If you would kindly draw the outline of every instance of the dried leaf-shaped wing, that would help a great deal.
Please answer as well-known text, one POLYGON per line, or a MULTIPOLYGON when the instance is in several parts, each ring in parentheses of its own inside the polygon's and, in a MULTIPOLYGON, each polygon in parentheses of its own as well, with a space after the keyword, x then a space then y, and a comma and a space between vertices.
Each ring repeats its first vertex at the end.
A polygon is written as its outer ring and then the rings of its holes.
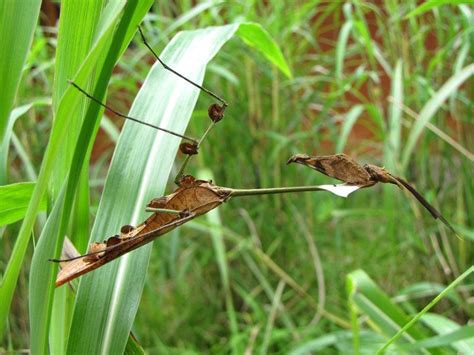
POLYGON ((95 269, 139 247, 172 230, 178 226, 200 215, 204 214, 222 204, 229 196, 230 190, 216 186, 206 181, 190 179, 186 184, 180 186, 176 191, 169 195, 151 201, 149 206, 168 210, 183 211, 179 215, 160 211, 154 213, 141 224, 135 228, 128 226, 122 227, 121 234, 113 236, 103 242, 91 244, 88 254, 80 257, 61 262, 62 268, 58 274, 55 286, 59 286, 95 269))
POLYGON ((297 154, 289 159, 287 163, 298 163, 307 166, 320 172, 328 176, 339 180, 351 185, 365 186, 369 185, 373 185, 369 174, 364 168, 351 158, 344 154, 340 154, 324 156, 310 156, 303 154, 297 154))

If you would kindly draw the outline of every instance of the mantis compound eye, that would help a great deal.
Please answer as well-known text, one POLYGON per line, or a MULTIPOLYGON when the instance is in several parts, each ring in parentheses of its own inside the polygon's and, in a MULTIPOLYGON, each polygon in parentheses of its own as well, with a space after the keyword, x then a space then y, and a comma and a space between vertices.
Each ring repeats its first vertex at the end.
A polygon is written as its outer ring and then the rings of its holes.
POLYGON ((224 116, 224 107, 219 105, 220 104, 213 103, 215 104, 210 105, 208 109, 208 114, 210 119, 215 123, 219 122, 224 116))
POLYGON ((198 154, 198 145, 195 143, 189 143, 185 142, 187 143, 181 143, 179 147, 180 151, 184 154, 189 155, 194 155, 198 154))

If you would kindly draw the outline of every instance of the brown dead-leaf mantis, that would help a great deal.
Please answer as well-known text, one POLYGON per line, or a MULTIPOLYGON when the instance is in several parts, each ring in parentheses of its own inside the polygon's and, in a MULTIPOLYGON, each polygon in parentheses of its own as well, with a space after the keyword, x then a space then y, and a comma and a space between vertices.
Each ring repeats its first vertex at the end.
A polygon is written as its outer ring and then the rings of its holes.
POLYGON ((287 163, 298 163, 309 167, 320 172, 325 175, 339 180, 351 185, 363 187, 370 187, 380 182, 394 184, 401 188, 407 190, 429 211, 433 218, 438 219, 449 228, 452 232, 458 236, 457 232, 441 213, 435 208, 412 186, 407 181, 400 177, 395 176, 384 168, 370 164, 361 165, 345 154, 339 154, 323 156, 311 156, 304 154, 297 154, 290 158, 287 163))

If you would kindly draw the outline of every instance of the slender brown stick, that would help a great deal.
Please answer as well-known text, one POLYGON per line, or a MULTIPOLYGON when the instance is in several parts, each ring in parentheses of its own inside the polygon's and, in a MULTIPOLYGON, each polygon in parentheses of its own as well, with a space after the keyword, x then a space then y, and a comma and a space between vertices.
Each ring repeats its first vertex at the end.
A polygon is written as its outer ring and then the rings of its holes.
POLYGON ((72 81, 68 80, 68 83, 73 86, 87 97, 96 103, 100 105, 106 109, 123 118, 145 125, 153 128, 170 134, 180 138, 185 139, 192 142, 192 143, 197 144, 198 142, 196 139, 182 135, 158 126, 137 119, 123 114, 107 105, 102 102, 88 93, 78 85, 72 81))

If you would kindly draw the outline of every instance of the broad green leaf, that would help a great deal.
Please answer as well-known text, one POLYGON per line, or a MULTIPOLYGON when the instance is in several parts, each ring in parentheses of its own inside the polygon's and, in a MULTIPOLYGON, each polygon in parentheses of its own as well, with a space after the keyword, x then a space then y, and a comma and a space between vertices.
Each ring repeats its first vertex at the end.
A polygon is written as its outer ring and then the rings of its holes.
MULTIPOLYGON (((55 64, 55 72, 53 90, 53 97, 54 113, 58 112, 61 100, 68 86, 68 80, 73 78, 89 53, 99 32, 100 18, 111 10, 104 8, 104 1, 80 1, 70 0, 61 2, 61 16, 59 24, 58 37, 55 64), (79 27, 82 31, 76 31, 79 27)), ((80 250, 86 245, 89 231, 89 222, 88 218, 89 200, 88 170, 86 166, 82 173, 76 197, 70 234, 74 236, 73 241, 80 250)), ((54 169, 58 178, 50 180, 51 191, 56 191, 58 183, 62 182, 68 171, 75 144, 74 132, 78 132, 82 123, 82 119, 89 103, 87 99, 83 98, 77 110, 69 110, 68 114, 71 125, 69 129, 70 139, 64 141, 62 148, 64 159, 57 159, 54 169)), ((55 341, 59 338, 52 338, 51 351, 57 354, 58 350, 54 347, 55 341)), ((65 328, 65 324, 58 324, 54 322, 51 327, 57 327, 59 331, 65 328)), ((91 79, 85 86, 86 89, 91 89, 91 79)), ((64 306, 68 306, 64 301, 60 301, 64 306)), ((91 78, 96 75, 93 71, 91 78)))
MULTIPOLYGON (((26 60, 27 54, 32 41, 39 13, 41 2, 40 0, 24 0, 20 1, 10 0, 5 0, 0 3, 0 37, 2 40, 2 55, 0 55, 0 129, 0 144, 2 143, 10 115, 21 78, 23 66, 26 60)), ((2 334, 0 325, 0 336, 2 334)))
POLYGON ((474 64, 470 64, 459 72, 452 76, 433 96, 424 106, 420 112, 416 121, 412 128, 405 147, 403 155, 402 163, 403 171, 407 167, 418 139, 422 133, 424 128, 444 102, 450 95, 458 89, 458 87, 473 75, 474 75, 474 64))
MULTIPOLYGON (((70 0, 61 2, 61 14, 58 31, 58 37, 55 64, 55 72, 53 90, 53 96, 54 112, 57 113, 63 96, 68 86, 68 80, 73 78, 89 53, 97 36, 100 17, 104 17, 108 10, 103 10, 104 0, 91 2, 70 0), (82 31, 76 31, 79 27, 82 31)), ((73 241, 80 250, 84 250, 88 238, 89 226, 88 170, 86 166, 81 177, 81 181, 77 192, 70 235, 74 237, 73 241)), ((59 354, 65 350, 67 332, 69 327, 69 316, 72 311, 71 297, 64 290, 56 293, 53 306, 53 316, 51 326, 51 333, 57 336, 50 336, 50 349, 52 353, 59 354)), ((75 145, 75 140, 72 133, 70 138, 63 143, 62 149, 65 159, 57 159, 55 167, 57 179, 51 179, 50 186, 56 191, 56 184, 61 182, 69 169, 70 161, 75 145)), ((87 107, 88 101, 83 98, 78 108, 68 112, 71 125, 68 132, 78 132, 87 107)), ((91 85, 86 85, 85 89, 90 89, 91 85)))
POLYGON ((247 45, 254 47, 264 55, 267 59, 278 67, 288 78, 292 78, 291 71, 280 49, 268 33, 267 31, 262 28, 260 24, 254 23, 241 23, 237 32, 237 33, 247 45))
MULTIPOLYGON (((35 184, 34 182, 28 182, 26 183, 17 183, 8 185, 0 186, 0 201, 3 201, 0 205, 0 226, 7 225, 15 222, 24 218, 28 204, 31 198, 35 184)), ((45 211, 47 206, 46 198, 40 202, 39 211, 45 211)))

